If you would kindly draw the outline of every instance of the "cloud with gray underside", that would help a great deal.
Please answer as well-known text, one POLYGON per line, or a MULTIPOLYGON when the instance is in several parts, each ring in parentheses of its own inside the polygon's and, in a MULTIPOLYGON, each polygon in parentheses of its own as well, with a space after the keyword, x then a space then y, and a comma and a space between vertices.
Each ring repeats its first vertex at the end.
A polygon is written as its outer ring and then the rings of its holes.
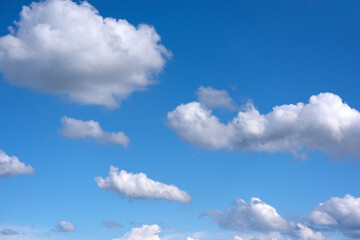
POLYGON ((86 1, 74 2, 70 0, 46 0, 32 3, 28 6, 24 6, 20 14, 20 18, 11 29, 8 35, 0 37, 0 70, 10 84, 33 89, 47 93, 65 96, 71 101, 83 104, 103 105, 112 108, 118 107, 120 102, 136 91, 142 91, 155 82, 154 78, 164 67, 167 60, 172 54, 160 42, 160 37, 153 26, 145 24, 135 26, 124 19, 116 19, 109 17, 103 18, 96 9, 86 1))
POLYGON ((200 102, 192 102, 180 105, 167 114, 167 125, 184 141, 199 147, 212 150, 245 151, 291 152, 298 156, 302 155, 304 150, 313 150, 320 151, 337 159, 343 159, 348 157, 355 158, 360 156, 360 112, 346 104, 338 95, 331 93, 321 93, 311 96, 308 103, 300 103, 275 106, 271 112, 263 114, 258 111, 253 104, 249 103, 230 121, 226 123, 222 123, 219 118, 214 115, 210 109, 200 102))

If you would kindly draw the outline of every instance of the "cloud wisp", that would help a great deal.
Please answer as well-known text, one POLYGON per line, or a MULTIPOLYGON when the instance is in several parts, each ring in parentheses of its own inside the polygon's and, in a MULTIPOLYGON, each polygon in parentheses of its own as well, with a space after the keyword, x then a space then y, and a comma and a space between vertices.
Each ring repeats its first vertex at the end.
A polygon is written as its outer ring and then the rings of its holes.
POLYGON ((129 173, 124 170, 119 171, 119 169, 111 165, 109 173, 109 176, 105 178, 100 177, 96 177, 95 180, 98 186, 103 189, 109 191, 113 191, 119 194, 135 199, 137 198, 142 199, 163 199, 171 201, 187 202, 191 202, 191 196, 184 191, 173 185, 168 185, 151 179, 147 177, 146 173, 129 173))
POLYGON ((24 6, 20 14, 20 18, 11 29, 10 34, 0 37, 0 70, 11 84, 34 89, 47 93, 65 95, 72 101, 82 104, 90 104, 101 105, 113 108, 118 107, 121 101, 134 92, 144 90, 149 85, 154 83, 153 77, 163 69, 167 59, 171 54, 160 42, 160 37, 152 26, 144 24, 135 27, 124 19, 105 18, 101 16, 97 10, 86 1, 82 1, 78 4, 70 0, 47 0, 33 3, 28 6, 24 6))
POLYGON ((127 147, 130 141, 128 137, 122 132, 107 132, 103 131, 99 123, 93 120, 85 121, 75 119, 63 116, 61 120, 62 126, 61 133, 63 137, 76 140, 81 139, 85 139, 90 138, 101 144, 115 145, 117 144, 122 146, 127 147))
POLYGON ((254 151, 281 152, 291 152, 296 155, 306 150, 317 150, 338 159, 343 159, 347 157, 356 158, 360 156, 360 113, 342 101, 340 97, 332 93, 322 93, 311 96, 308 103, 301 103, 277 106, 269 114, 261 114, 252 104, 248 104, 245 111, 239 111, 236 117, 231 121, 225 124, 221 122, 207 107, 197 101, 181 105, 167 115, 167 125, 184 141, 203 148, 214 150, 225 149, 231 151, 254 151))
POLYGON ((7 177, 14 176, 22 174, 31 174, 35 172, 35 171, 31 166, 19 161, 18 157, 12 156, 8 156, 4 151, 0 150, 0 177, 7 177))
POLYGON ((122 228, 123 226, 123 225, 113 220, 103 220, 102 223, 103 221, 103 225, 109 228, 122 228))

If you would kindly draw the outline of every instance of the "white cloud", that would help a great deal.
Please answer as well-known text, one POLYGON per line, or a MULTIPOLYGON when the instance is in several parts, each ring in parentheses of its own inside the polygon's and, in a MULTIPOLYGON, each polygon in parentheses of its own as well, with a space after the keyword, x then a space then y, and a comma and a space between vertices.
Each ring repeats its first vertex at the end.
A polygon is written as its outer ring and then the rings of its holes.
POLYGON ((243 199, 239 199, 234 202, 235 208, 230 208, 226 209, 226 213, 218 211, 208 211, 203 214, 209 215, 218 223, 220 227, 224 229, 228 229, 240 231, 248 230, 257 231, 276 231, 283 230, 287 229, 288 225, 285 219, 284 219, 277 213, 276 209, 257 198, 251 198, 250 202, 246 203, 243 199))
POLYGON ((104 179, 101 177, 96 177, 95 180, 100 188, 110 191, 114 191, 121 195, 124 195, 131 198, 154 199, 164 199, 172 201, 186 202, 190 202, 191 198, 189 194, 184 191, 173 185, 169 185, 159 182, 153 180, 147 177, 147 175, 143 173, 133 174, 135 173, 129 173, 123 170, 119 171, 119 169, 111 165, 109 173, 109 176, 104 179))
POLYGON ((182 140, 203 148, 216 150, 223 149, 234 151, 265 151, 270 152, 289 151, 295 154, 305 148, 313 150, 318 150, 339 158, 360 156, 360 113, 356 110, 351 108, 337 95, 330 93, 323 93, 311 96, 308 104, 301 103, 277 106, 268 114, 262 114, 252 105, 248 103, 246 111, 240 111, 233 120, 225 124, 221 123, 219 119, 213 115, 211 111, 199 102, 193 102, 186 104, 182 104, 173 111, 168 113, 168 124, 179 136, 182 140))
POLYGON ((136 228, 132 228, 132 230, 120 238, 114 239, 112 240, 161 240, 159 236, 156 234, 160 233, 160 228, 158 225, 154 224, 155 225, 143 225, 140 227, 136 228))
POLYGON ((235 235, 234 237, 233 235, 233 240, 244 240, 239 236, 235 235))
POLYGON ((18 158, 14 156, 8 156, 4 151, 0 150, 0 177, 4 177, 13 176, 21 174, 30 174, 34 173, 35 170, 29 165, 25 165, 25 163, 21 162, 20 162, 18 158))
POLYGON ((189 237, 187 237, 186 240, 198 240, 200 239, 196 239, 189 237))
POLYGON ((71 223, 66 221, 59 221, 58 225, 56 225, 54 229, 53 230, 53 231, 64 232, 68 232, 73 231, 75 230, 75 226, 71 223))
POLYGON ((324 230, 335 231, 339 231, 348 236, 358 239, 360 238, 360 198, 356 198, 350 195, 346 195, 344 198, 334 197, 330 198, 327 202, 319 204, 315 210, 311 212, 309 216, 309 220, 318 227, 324 230))
POLYGON ((295 239, 304 240, 323 240, 325 239, 320 232, 315 232, 311 229, 303 224, 299 223, 295 224, 294 223, 290 223, 290 229, 287 234, 295 239))
POLYGON ((106 132, 102 130, 99 123, 93 120, 87 121, 78 120, 63 116, 61 122, 63 127, 61 130, 62 135, 66 138, 78 140, 76 139, 94 138, 98 143, 105 144, 119 144, 127 147, 130 141, 128 137, 122 132, 106 132))
POLYGON ((122 100, 129 96, 132 92, 142 90, 154 82, 152 78, 163 69, 166 59, 172 54, 160 43, 160 37, 152 26, 144 24, 135 27, 123 19, 103 18, 94 7, 85 1, 78 4, 68 0, 46 0, 38 3, 34 2, 29 6, 24 6, 20 14, 20 20, 16 22, 15 30, 11 33, 0 38, 0 69, 11 84, 28 87, 48 93, 66 95, 72 101, 84 104, 93 104, 117 107, 122 100))
POLYGON ((236 105, 233 100, 225 90, 218 90, 214 89, 211 87, 206 87, 200 86, 197 92, 197 94, 199 102, 209 108, 222 108, 231 110, 235 110, 236 109, 236 105))
MULTIPOLYGON (((208 215, 216 222, 217 222, 220 228, 228 230, 235 230, 239 232, 253 232, 268 233, 265 235, 256 235, 250 238, 253 240, 263 239, 270 240, 280 239, 299 240, 323 240, 325 239, 320 232, 313 232, 313 230, 301 223, 290 222, 281 217, 278 213, 275 208, 269 205, 257 198, 251 198, 250 202, 246 203, 243 199, 239 199, 234 202, 235 207, 226 209, 225 213, 218 210, 205 212, 200 216, 208 215)), ((238 237, 241 239, 238 235, 233 238, 238 237)))

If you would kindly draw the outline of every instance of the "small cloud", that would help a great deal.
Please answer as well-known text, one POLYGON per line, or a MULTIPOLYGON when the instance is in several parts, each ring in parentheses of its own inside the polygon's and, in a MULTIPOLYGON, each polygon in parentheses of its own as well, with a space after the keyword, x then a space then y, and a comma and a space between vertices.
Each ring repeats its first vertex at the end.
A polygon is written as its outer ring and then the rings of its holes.
POLYGON ((190 202, 191 198, 189 194, 184 191, 173 185, 168 185, 151 179, 147 177, 146 173, 140 173, 136 174, 132 173, 129 173, 124 170, 119 171, 119 169, 111 165, 109 173, 109 176, 105 178, 100 177, 96 177, 95 180, 98 186, 103 189, 109 191, 113 191, 121 195, 124 195, 131 198, 150 199, 164 199, 172 201, 186 202, 190 202))
POLYGON ((12 156, 8 156, 4 151, 0 150, 0 177, 6 177, 18 175, 23 174, 31 174, 35 172, 35 171, 31 166, 19 161, 18 157, 12 156))
POLYGON ((197 94, 199 102, 209 108, 219 108, 226 109, 234 111, 237 108, 235 103, 233 99, 229 96, 228 92, 224 90, 218 90, 214 89, 211 87, 206 87, 200 86, 197 92, 197 94))
POLYGON ((19 234, 19 232, 14 230, 10 228, 5 228, 1 230, 0 233, 3 235, 15 235, 19 234))
POLYGON ((123 227, 123 225, 115 221, 111 220, 103 220, 103 225, 109 228, 119 228, 123 227))
POLYGON ((75 230, 75 226, 71 223, 66 221, 59 221, 58 225, 56 225, 54 229, 53 230, 53 231, 62 232, 70 232, 75 230))
POLYGON ((153 225, 143 225, 140 227, 136 228, 132 228, 130 232, 127 233, 120 238, 114 239, 112 240, 161 240, 159 236, 158 235, 161 231, 159 226, 155 224, 153 225))
POLYGON ((128 137, 122 132, 107 132, 103 131, 98 122, 92 120, 86 121, 79 120, 63 116, 61 120, 62 126, 61 133, 63 137, 74 140, 90 138, 95 139, 95 141, 101 144, 108 144, 112 145, 117 144, 127 147, 130 141, 128 137))

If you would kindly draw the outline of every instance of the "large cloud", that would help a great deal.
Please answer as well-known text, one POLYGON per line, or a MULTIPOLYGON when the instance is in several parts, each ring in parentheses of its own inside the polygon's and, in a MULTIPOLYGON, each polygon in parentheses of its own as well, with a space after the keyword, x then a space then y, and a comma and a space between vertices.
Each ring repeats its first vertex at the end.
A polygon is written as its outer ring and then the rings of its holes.
POLYGON ((59 223, 57 224, 53 230, 53 231, 64 232, 70 232, 75 230, 75 226, 71 223, 66 221, 59 221, 59 223))
POLYGON ((356 239, 360 239, 360 198, 356 198, 350 195, 346 195, 344 198, 334 197, 324 203, 319 204, 319 205, 309 216, 309 220, 314 224, 321 229, 325 230, 334 231, 339 231, 348 236, 356 239))
POLYGON ((61 122, 63 127, 61 130, 62 135, 66 138, 78 140, 76 139, 82 139, 91 138, 95 139, 98 143, 105 144, 118 144, 122 145, 126 147, 129 143, 129 138, 122 132, 107 132, 103 131, 98 122, 92 120, 86 121, 79 120, 63 116, 61 122))
POLYGON ((206 107, 211 108, 222 108, 231 110, 235 110, 236 109, 236 105, 233 100, 225 90, 216 90, 209 86, 210 87, 206 87, 200 86, 197 92, 199 102, 205 105, 206 107))
POLYGON ((13 176, 21 174, 30 174, 34 173, 34 169, 31 166, 19 161, 18 157, 12 156, 8 156, 4 151, 0 150, 0 177, 4 177, 13 176))
POLYGON ((94 104, 115 107, 125 98, 135 91, 142 90, 152 83, 152 77, 164 67, 167 58, 170 54, 160 42, 160 37, 152 26, 142 24, 136 27, 122 19, 118 20, 111 18, 103 18, 94 7, 85 1, 77 4, 69 0, 48 0, 37 3, 33 3, 29 6, 24 6, 20 14, 20 19, 11 33, 0 38, 0 70, 12 84, 27 87, 54 94, 66 94, 70 100, 84 104, 94 104))
POLYGON ((154 224, 155 225, 143 225, 140 227, 136 228, 132 228, 132 230, 124 235, 124 236, 120 238, 114 239, 112 240, 161 240, 159 236, 158 237, 158 233, 160 233, 160 228, 158 225, 154 224))
POLYGON ((225 124, 212 114, 212 112, 199 102, 193 102, 186 104, 182 104, 173 111, 168 113, 168 124, 179 136, 182 140, 203 148, 216 150, 223 149, 238 151, 266 151, 270 152, 289 151, 295 154, 303 149, 319 150, 338 158, 351 157, 360 157, 360 113, 343 102, 339 96, 331 93, 321 93, 312 96, 307 104, 301 103, 277 106, 268 114, 261 114, 253 105, 248 104, 246 110, 238 112, 237 116, 231 121, 225 124))
POLYGON ((109 172, 109 176, 105 178, 100 177, 96 177, 95 180, 100 188, 110 191, 118 192, 116 193, 127 196, 131 198, 154 199, 164 199, 172 201, 186 202, 190 202, 191 198, 189 194, 184 191, 173 185, 168 185, 148 178, 146 174, 142 173, 135 174, 127 172, 123 170, 119 171, 117 167, 111 166, 109 172))
MULTIPOLYGON (((305 225, 301 223, 295 223, 286 220, 279 215, 275 208, 269 205, 257 198, 251 198, 250 202, 246 203, 243 199, 239 199, 234 202, 235 207, 226 209, 226 212, 222 212, 218 210, 212 211, 207 211, 202 214, 202 216, 207 215, 211 216, 214 221, 217 222, 221 229, 234 230, 241 232, 255 232, 266 233, 277 232, 287 239, 302 240, 321 240, 325 239, 320 232, 315 232, 305 225)), ((269 235, 257 235, 252 239, 274 239, 269 235)))

